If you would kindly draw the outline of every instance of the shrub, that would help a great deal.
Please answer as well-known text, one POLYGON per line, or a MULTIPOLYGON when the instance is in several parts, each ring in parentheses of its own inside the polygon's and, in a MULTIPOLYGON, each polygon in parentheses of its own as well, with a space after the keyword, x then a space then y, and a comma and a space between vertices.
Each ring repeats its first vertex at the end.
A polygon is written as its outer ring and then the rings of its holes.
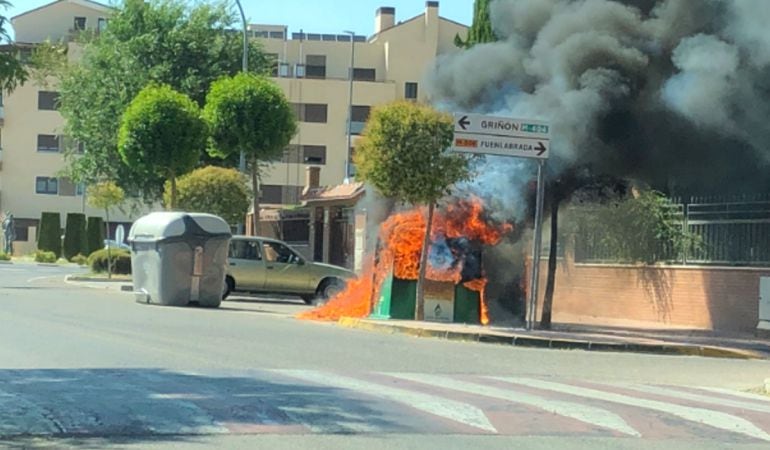
MULTIPOLYGON (((131 256, 129 251, 118 249, 111 249, 110 253, 112 260, 113 274, 131 274, 131 256)), ((107 272, 108 262, 108 253, 107 249, 101 249, 91 254, 88 258, 88 263, 93 273, 102 273, 107 272)))
POLYGON ((49 252, 53 252, 55 256, 54 262, 61 256, 62 250, 60 214, 52 212, 43 212, 41 216, 40 226, 38 236, 38 241, 37 245, 39 250, 49 252))
MULTIPOLYGON (((211 166, 207 166, 196 170, 179 178, 177 182, 177 209, 184 211, 210 213, 221 217, 230 224, 243 223, 250 204, 251 191, 245 176, 234 169, 211 166)), ((170 204, 171 194, 170 182, 165 185, 164 200, 166 204, 170 204)))
POLYGON ((6 253, 2 252, 0 252, 0 261, 9 261, 11 260, 11 256, 6 253))
POLYGON ((55 253, 51 251, 37 250, 34 257, 35 262, 44 263, 56 263, 58 259, 55 253))
POLYGON ((65 233, 63 245, 63 254, 66 259, 70 260, 75 256, 83 253, 87 251, 86 246, 86 217, 84 214, 76 213, 67 214, 65 233))
POLYGON ((83 266, 87 265, 88 261, 87 257, 81 254, 77 254, 70 259, 70 262, 83 266))
POLYGON ((105 229, 103 219, 100 217, 89 217, 87 224, 86 253, 84 254, 90 255, 94 252, 103 248, 104 244, 105 229))

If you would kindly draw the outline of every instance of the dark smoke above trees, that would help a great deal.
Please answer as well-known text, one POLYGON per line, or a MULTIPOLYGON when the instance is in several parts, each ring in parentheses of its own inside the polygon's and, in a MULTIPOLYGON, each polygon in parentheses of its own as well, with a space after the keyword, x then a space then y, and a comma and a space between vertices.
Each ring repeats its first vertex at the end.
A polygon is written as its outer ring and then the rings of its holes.
MULTIPOLYGON (((440 58, 427 86, 431 100, 450 109, 550 120, 553 134, 548 179, 552 218, 558 215, 558 205, 596 177, 615 180, 634 179, 670 195, 763 191, 770 188, 770 127, 765 119, 770 116, 770 35, 766 31, 770 10, 765 1, 640 0, 628 1, 596 0, 496 0, 490 3, 490 18, 497 42, 478 44, 468 50, 440 58), (469 77, 469 68, 480 68, 469 77)), ((489 157, 477 167, 478 179, 464 187, 493 204, 499 204, 503 213, 522 220, 530 192, 525 188, 533 173, 532 165, 508 158, 489 157)), ((549 274, 548 285, 553 292, 553 274, 549 274)), ((555 242, 549 259, 555 263, 555 242)))
POLYGON ((770 187, 770 126, 765 119, 770 116, 770 35, 766 31, 770 10, 765 1, 640 0, 623 2, 606 0, 573 1, 559 0, 496 0, 490 3, 490 17, 498 42, 477 45, 468 50, 439 59, 428 86, 432 100, 457 109, 550 119, 554 131, 552 165, 560 171, 574 165, 589 165, 594 172, 644 180, 667 193, 758 190, 770 187), (468 76, 468 69, 483 68, 468 76))

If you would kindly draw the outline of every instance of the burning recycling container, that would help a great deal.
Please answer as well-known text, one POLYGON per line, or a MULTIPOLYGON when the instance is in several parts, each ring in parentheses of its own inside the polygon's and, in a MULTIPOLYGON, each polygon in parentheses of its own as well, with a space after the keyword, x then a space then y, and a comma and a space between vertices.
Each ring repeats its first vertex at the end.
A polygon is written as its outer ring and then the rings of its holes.
POLYGON ((182 306, 192 303, 210 307, 219 307, 223 293, 229 241, 232 235, 229 226, 221 217, 208 214, 173 212, 155 212, 138 219, 131 228, 128 240, 131 246, 133 282, 138 302, 182 306))
MULTIPOLYGON (((482 251, 485 246, 496 245, 511 228, 509 224, 499 224, 486 219, 482 203, 476 199, 457 201, 444 207, 436 216, 431 232, 431 243, 426 271, 424 318, 431 321, 477 324, 487 324, 489 319, 484 294, 487 282, 482 265, 482 251)), ((415 315, 416 287, 419 269, 419 258, 425 223, 422 211, 417 210, 393 215, 382 225, 375 274, 378 294, 371 318, 413 319, 415 315)))
MULTIPOLYGON (((483 322, 480 293, 472 290, 462 285, 451 282, 444 282, 427 279, 425 285, 424 320, 429 321, 452 323, 478 324, 483 322)), ((410 320, 415 318, 417 280, 398 279, 390 275, 383 282, 380 289, 380 295, 375 309, 370 317, 376 319, 389 319, 410 320)))

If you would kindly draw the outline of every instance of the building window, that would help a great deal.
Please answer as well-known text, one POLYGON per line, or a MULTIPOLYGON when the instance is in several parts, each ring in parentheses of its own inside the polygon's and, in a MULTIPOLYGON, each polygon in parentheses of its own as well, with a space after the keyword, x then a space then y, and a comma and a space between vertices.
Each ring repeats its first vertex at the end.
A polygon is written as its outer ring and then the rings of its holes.
POLYGON ((19 49, 19 59, 22 64, 27 64, 31 61, 32 53, 32 49, 28 47, 23 47, 19 49))
POLYGON ((313 79, 326 79, 326 55, 307 55, 306 58, 305 77, 313 79))
POLYGON ((327 113, 328 105, 324 104, 291 104, 295 112, 297 119, 302 122, 321 123, 327 123, 327 113))
POLYGON ((282 204, 282 195, 283 191, 282 186, 278 185, 260 185, 260 200, 262 203, 273 204, 282 204))
POLYGON ((406 99, 417 99, 418 93, 418 83, 414 82, 406 82, 405 85, 405 93, 404 95, 406 99))
POLYGON ((352 105, 351 116, 352 122, 366 122, 368 119, 370 113, 371 107, 367 105, 352 105))
POLYGON ((326 161, 326 146, 320 145, 305 145, 302 147, 303 159, 304 163, 308 164, 321 165, 325 165, 326 161))
POLYGON ((57 153, 60 152, 60 141, 59 136, 55 135, 41 135, 43 134, 37 136, 37 152, 53 152, 57 153))
POLYGON ((85 30, 86 26, 86 17, 75 17, 74 20, 74 24, 73 29, 79 31, 85 30))
POLYGON ((353 68, 353 79, 357 81, 376 81, 376 70, 372 68, 353 68))
POLYGON ((58 182, 57 178, 49 177, 36 177, 36 194, 54 195, 58 195, 58 182))
POLYGON ((58 92, 48 91, 38 91, 38 110, 58 110, 59 104, 59 99, 60 95, 58 92))
POLYGON ((107 20, 104 18, 98 18, 97 27, 97 32, 99 32, 100 33, 105 31, 107 26, 107 20))

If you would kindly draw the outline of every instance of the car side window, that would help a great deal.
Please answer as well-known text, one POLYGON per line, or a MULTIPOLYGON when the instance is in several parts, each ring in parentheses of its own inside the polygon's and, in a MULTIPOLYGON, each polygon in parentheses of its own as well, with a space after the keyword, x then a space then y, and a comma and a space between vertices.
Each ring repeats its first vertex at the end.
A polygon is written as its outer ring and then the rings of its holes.
POLYGON ((228 256, 231 258, 238 259, 255 260, 257 261, 262 259, 258 241, 238 240, 235 241, 231 241, 228 256))
POLYGON ((299 257, 288 247, 282 244, 273 242, 264 242, 264 249, 265 261, 270 262, 292 264, 299 262, 299 257))

